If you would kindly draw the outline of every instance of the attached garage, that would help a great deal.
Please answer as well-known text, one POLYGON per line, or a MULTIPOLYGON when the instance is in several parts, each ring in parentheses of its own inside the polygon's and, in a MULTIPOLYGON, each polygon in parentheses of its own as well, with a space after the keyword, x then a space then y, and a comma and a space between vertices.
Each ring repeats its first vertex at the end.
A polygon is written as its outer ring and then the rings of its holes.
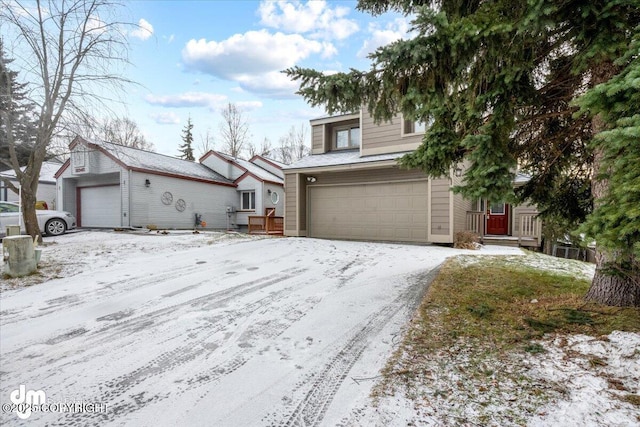
POLYGON ((389 241, 428 242, 428 197, 429 187, 427 179, 406 181, 318 186, 308 186, 308 233, 309 237, 389 241))
POLYGON ((78 222, 80 227, 105 227, 109 228, 121 226, 120 216, 121 208, 121 187, 117 184, 115 185, 96 186, 90 187, 78 188, 79 212, 78 222))

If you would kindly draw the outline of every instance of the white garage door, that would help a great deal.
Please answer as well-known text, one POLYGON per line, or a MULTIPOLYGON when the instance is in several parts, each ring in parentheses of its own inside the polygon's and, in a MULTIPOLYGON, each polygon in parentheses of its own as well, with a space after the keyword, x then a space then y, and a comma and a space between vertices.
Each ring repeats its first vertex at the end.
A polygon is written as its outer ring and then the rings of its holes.
POLYGON ((419 181, 319 187, 309 186, 309 233, 310 237, 392 241, 423 242, 428 241, 428 215, 427 211, 428 191, 428 180, 419 181))
POLYGON ((121 226, 120 217, 121 206, 120 189, 119 185, 105 186, 85 188, 80 188, 80 227, 117 227, 121 226))

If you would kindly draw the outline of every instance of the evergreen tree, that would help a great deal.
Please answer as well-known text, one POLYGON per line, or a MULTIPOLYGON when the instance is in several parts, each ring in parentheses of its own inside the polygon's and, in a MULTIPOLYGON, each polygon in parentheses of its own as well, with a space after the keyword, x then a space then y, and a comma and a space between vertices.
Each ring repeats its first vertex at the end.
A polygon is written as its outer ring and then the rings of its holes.
POLYGON ((185 143, 179 146, 180 158, 191 161, 195 161, 192 144, 193 144, 193 136, 192 129, 193 131, 193 126, 190 116, 187 123, 184 128, 182 132, 182 140, 185 143))
MULTIPOLYGON (((593 136, 604 129, 600 116, 575 115, 577 108, 572 102, 587 90, 610 79, 620 71, 615 61, 625 53, 640 22, 639 0, 558 1, 552 0, 490 0, 486 1, 432 0, 360 0, 358 9, 375 15, 391 10, 414 16, 414 39, 398 41, 378 49, 371 57, 371 70, 325 75, 315 70, 296 67, 285 71, 302 85, 299 91, 312 106, 325 105, 329 114, 355 111, 364 106, 378 122, 391 119, 399 112, 407 119, 433 122, 418 150, 403 157, 400 163, 407 168, 421 168, 431 177, 441 176, 462 159, 470 162, 462 186, 453 189, 470 198, 483 198, 496 201, 516 199, 511 182, 518 165, 533 176, 531 181, 519 195, 541 205, 543 215, 574 216, 578 221, 590 210, 589 197, 598 199, 606 195, 606 186, 590 185, 593 171, 599 169, 600 153, 588 144, 593 136), (555 203, 559 195, 562 203, 555 203)), ((598 268, 591 287, 603 288, 601 292, 588 292, 599 302, 618 305, 640 305, 640 279, 636 273, 627 271, 613 278, 606 269, 598 268)), ((608 252, 607 259, 620 261, 628 253, 627 242, 617 242, 626 248, 608 252)), ((640 221, 634 220, 635 230, 640 228, 640 221)))
MULTIPOLYGON (((599 115, 607 128, 594 137, 593 146, 596 151, 601 153, 600 174, 596 177, 597 181, 607 183, 608 190, 598 202, 593 213, 582 227, 582 231, 589 237, 597 239, 598 244, 617 256, 609 260, 604 266, 614 276, 620 275, 637 279, 640 275, 640 69, 640 32, 630 47, 627 55, 618 62, 625 65, 623 71, 608 81, 590 90, 578 100, 582 113, 592 116, 599 115)), ((609 294, 599 295, 600 288, 592 288, 589 295, 596 299, 610 298, 609 294)), ((640 289, 640 282, 636 281, 636 286, 640 289)), ((637 292, 635 298, 640 298, 637 292)))
POLYGON ((27 162, 32 151, 36 128, 34 116, 34 105, 27 100, 27 84, 18 82, 18 72, 12 71, 9 67, 13 59, 7 58, 2 39, 0 39, 0 110, 3 114, 0 118, 0 170, 24 166, 27 162), (10 150, 14 151, 17 161, 17 166, 11 162, 10 150), (11 126, 11 132, 7 131, 11 126))

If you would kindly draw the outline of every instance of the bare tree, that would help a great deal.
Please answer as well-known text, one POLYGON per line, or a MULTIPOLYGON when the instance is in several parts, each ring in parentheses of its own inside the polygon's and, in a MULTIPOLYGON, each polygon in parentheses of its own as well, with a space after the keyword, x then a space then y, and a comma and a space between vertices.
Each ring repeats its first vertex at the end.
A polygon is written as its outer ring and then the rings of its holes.
POLYGON ((248 150, 249 152, 249 157, 254 157, 252 156, 258 155, 266 157, 270 156, 272 151, 271 144, 268 138, 264 137, 263 141, 259 147, 258 147, 253 144, 249 144, 248 150))
POLYGON ((201 156, 214 149, 215 143, 214 138, 209 127, 204 135, 202 133, 198 136, 200 137, 200 142, 197 147, 199 151, 201 156))
POLYGON ((308 128, 302 124, 297 128, 291 125, 291 127, 286 135, 280 138, 280 146, 276 149, 277 155, 282 162, 286 164, 290 164, 310 154, 310 149, 307 143, 308 134, 307 136, 308 128))
POLYGON ((102 138, 106 141, 129 147, 145 150, 152 151, 155 149, 153 143, 147 141, 135 121, 126 117, 118 117, 114 119, 107 119, 101 128, 102 138))
POLYGON ((238 157, 249 140, 250 136, 248 123, 241 109, 232 103, 228 103, 224 110, 221 112, 223 120, 220 125, 220 129, 223 145, 222 151, 234 157, 238 157))
MULTIPOLYGON (((66 122, 81 122, 81 118, 91 115, 92 107, 99 105, 104 109, 106 99, 103 94, 118 91, 127 80, 113 67, 126 63, 127 43, 125 31, 127 24, 115 20, 116 4, 108 0, 71 0, 63 2, 56 0, 39 0, 27 2, 12 0, 0 0, 0 20, 3 24, 4 39, 12 38, 11 44, 17 57, 24 58, 22 69, 30 85, 30 101, 37 105, 36 134, 32 153, 24 170, 20 170, 16 154, 12 115, 2 110, 2 119, 8 135, 9 160, 22 189, 23 216, 27 233, 34 237, 41 237, 35 210, 37 185, 42 164, 52 139, 66 122)), ((9 187, 15 190, 15 186, 9 183, 9 187)), ((12 96, 8 93, 1 96, 12 96)))

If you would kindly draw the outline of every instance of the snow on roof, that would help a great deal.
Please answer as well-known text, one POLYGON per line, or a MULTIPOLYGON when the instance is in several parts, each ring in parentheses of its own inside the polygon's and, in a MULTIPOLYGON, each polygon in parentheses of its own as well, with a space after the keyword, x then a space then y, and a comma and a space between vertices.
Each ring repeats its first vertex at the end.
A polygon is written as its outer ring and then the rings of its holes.
MULTIPOLYGON (((42 165, 40 173, 39 182, 48 183, 55 183, 56 181, 55 175, 62 165, 62 163, 54 161, 44 161, 42 165)), ((16 179, 16 174, 14 170, 10 169, 1 173, 0 174, 1 175, 10 179, 16 179)), ((25 167, 21 167, 21 171, 25 171, 26 165, 25 167)))
POLYGON ((85 141, 103 148, 113 156, 128 167, 142 169, 150 171, 179 175, 187 177, 215 181, 227 184, 232 184, 233 182, 227 179, 222 175, 199 163, 157 153, 124 146, 117 144, 104 141, 97 142, 93 140, 84 139, 85 141))
POLYGON ((384 161, 397 159, 410 152, 404 152, 365 156, 361 156, 359 150, 350 150, 346 151, 337 151, 307 156, 300 160, 283 168, 288 169, 295 169, 333 166, 351 164, 358 164, 362 163, 384 161))
POLYGON ((284 180, 280 177, 249 161, 233 157, 225 153, 217 152, 221 156, 226 159, 235 163, 257 177, 262 180, 270 181, 282 184, 284 184, 284 180))

